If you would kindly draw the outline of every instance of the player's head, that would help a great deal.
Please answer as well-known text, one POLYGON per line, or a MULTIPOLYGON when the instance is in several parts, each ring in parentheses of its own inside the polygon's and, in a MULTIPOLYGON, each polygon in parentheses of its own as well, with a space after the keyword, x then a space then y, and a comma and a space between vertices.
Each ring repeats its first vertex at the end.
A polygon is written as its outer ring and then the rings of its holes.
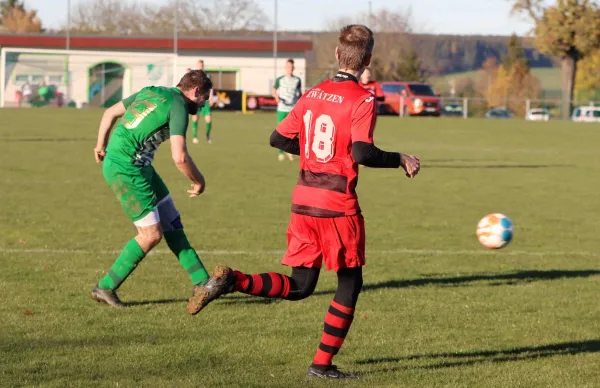
POLYGON ((198 60, 196 65, 196 69, 199 70, 204 70, 204 61, 202 60, 198 60))
POLYGON ((372 31, 367 27, 363 25, 347 25, 341 29, 336 50, 336 57, 338 60, 340 69, 352 70, 362 72, 370 63, 374 46, 374 36, 372 31))
POLYGON ((294 69, 294 60, 292 59, 288 59, 285 65, 285 75, 289 77, 293 75, 294 69))
POLYGON ((196 114, 199 107, 204 105, 209 96, 209 93, 212 88, 212 82, 203 70, 191 70, 183 76, 177 86, 181 90, 187 101, 190 114, 196 114))
POLYGON ((371 80, 371 71, 369 67, 366 67, 363 72, 361 76, 361 82, 364 84, 368 84, 371 80))

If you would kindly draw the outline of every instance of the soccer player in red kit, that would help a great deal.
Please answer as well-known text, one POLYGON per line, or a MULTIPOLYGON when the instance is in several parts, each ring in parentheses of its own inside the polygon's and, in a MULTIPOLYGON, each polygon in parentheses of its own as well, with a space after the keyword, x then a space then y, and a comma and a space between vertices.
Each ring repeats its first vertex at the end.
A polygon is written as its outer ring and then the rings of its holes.
POLYGON ((323 334, 312 363, 308 370, 308 376, 322 378, 357 378, 357 376, 340 371, 332 362, 332 358, 340 349, 352 322, 357 301, 363 283, 362 267, 365 263, 365 235, 364 222, 358 202, 356 191, 359 164, 370 167, 391 168, 402 167, 410 178, 416 176, 420 167, 419 159, 413 156, 382 151, 373 144, 373 133, 376 116, 374 96, 358 84, 358 78, 370 61, 374 44, 373 32, 363 25, 348 25, 341 30, 336 55, 340 69, 335 77, 320 84, 306 92, 297 103, 287 118, 281 122, 271 136, 270 142, 273 147, 300 156, 300 175, 292 197, 292 214, 287 233, 288 245, 282 264, 292 267, 291 277, 278 273, 246 274, 218 265, 210 280, 201 287, 188 302, 188 312, 195 314, 220 295, 233 291, 270 298, 279 298, 295 301, 308 297, 315 289, 323 262, 327 269, 337 272, 338 284, 336 292, 325 318, 323 334))
POLYGON ((384 102, 385 98, 383 91, 380 85, 377 81, 372 80, 372 76, 370 68, 367 67, 363 72, 360 78, 360 86, 369 91, 375 96, 377 101, 384 102))

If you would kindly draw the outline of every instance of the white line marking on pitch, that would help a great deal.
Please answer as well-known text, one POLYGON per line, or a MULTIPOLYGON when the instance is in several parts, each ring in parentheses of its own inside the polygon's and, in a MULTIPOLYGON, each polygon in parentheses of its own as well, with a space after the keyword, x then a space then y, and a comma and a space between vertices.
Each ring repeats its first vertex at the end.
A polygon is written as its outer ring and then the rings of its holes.
MULTIPOLYGON (((514 251, 510 250, 502 251, 474 250, 439 250, 417 249, 396 249, 394 250, 367 250, 366 254, 387 254, 392 255, 396 254, 411 255, 468 255, 487 256, 497 254, 516 256, 577 256, 600 257, 600 254, 594 252, 578 251, 551 251, 547 252, 539 251, 514 251)), ((67 249, 35 248, 0 248, 0 253, 31 254, 71 254, 94 255, 115 255, 120 253, 120 250, 89 250, 67 249)), ((279 250, 251 251, 234 250, 200 250, 196 252, 200 255, 215 256, 245 256, 268 255, 283 255, 285 251, 279 250)), ((149 254, 171 254, 169 250, 160 249, 154 250, 149 254)))

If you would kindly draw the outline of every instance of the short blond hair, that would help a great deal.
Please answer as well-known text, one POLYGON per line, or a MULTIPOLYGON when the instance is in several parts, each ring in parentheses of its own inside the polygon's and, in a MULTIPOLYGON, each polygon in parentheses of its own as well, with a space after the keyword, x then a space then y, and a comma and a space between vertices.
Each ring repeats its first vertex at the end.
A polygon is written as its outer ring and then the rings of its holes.
POLYGON ((363 25, 347 25, 341 29, 339 37, 338 52, 339 62, 340 68, 344 68, 354 70, 359 70, 366 66, 371 57, 374 46, 374 36, 372 31, 367 27, 363 25))

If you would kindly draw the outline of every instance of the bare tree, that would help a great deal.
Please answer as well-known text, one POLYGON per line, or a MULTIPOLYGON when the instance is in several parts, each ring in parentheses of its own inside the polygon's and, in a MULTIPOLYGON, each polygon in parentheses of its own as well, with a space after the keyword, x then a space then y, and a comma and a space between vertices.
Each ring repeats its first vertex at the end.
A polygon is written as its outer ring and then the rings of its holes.
POLYGON ((326 31, 338 31, 344 26, 350 24, 362 24, 367 26, 376 33, 409 33, 413 32, 413 21, 411 8, 391 10, 384 8, 371 15, 365 12, 360 13, 353 17, 341 17, 336 19, 330 20, 326 23, 326 31))
POLYGON ((231 31, 262 30, 269 25, 269 19, 259 6, 252 0, 207 0, 200 2, 193 0, 171 0, 165 5, 158 7, 148 2, 136 2, 132 0, 89 0, 79 3, 73 14, 71 25, 72 31, 84 33, 97 33, 127 35, 169 35, 173 31, 175 20, 178 20, 178 30, 181 35, 204 35, 212 31, 231 31), (179 10, 175 9, 179 2, 179 10))
POLYGON ((317 34, 314 38, 317 62, 320 68, 326 66, 332 68, 337 66, 333 53, 337 44, 338 31, 344 26, 351 24, 363 24, 368 26, 376 33, 374 57, 371 66, 378 77, 391 78, 403 51, 410 51, 412 47, 410 40, 410 35, 413 31, 413 23, 411 9, 401 10, 391 10, 384 8, 375 13, 371 16, 367 13, 361 13, 353 17, 344 17, 329 21, 326 26, 328 33, 317 34))

